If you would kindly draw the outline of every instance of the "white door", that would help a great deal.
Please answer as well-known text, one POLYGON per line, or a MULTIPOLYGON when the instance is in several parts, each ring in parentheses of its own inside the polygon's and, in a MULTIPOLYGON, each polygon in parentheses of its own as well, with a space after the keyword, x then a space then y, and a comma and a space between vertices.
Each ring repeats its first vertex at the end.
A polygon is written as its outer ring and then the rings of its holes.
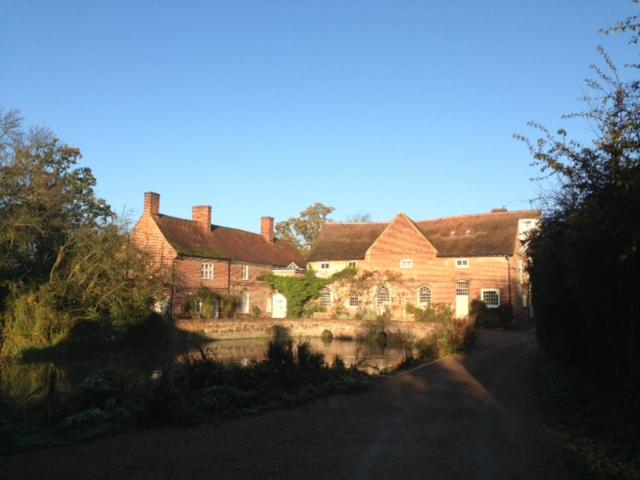
POLYGON ((456 297, 455 312, 456 318, 464 318, 468 316, 469 312, 469 282, 465 280, 461 280, 456 282, 456 297))
POLYGON ((272 318, 285 318, 287 314, 287 300, 285 296, 277 292, 272 298, 272 318))

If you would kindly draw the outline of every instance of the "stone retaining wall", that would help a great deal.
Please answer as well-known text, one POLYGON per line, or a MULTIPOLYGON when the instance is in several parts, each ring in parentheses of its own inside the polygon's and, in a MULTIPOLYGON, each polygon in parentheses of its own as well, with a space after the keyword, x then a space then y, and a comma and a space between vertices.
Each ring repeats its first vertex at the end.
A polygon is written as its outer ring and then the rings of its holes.
POLYGON ((320 337, 326 329, 335 337, 360 338, 378 334, 382 332, 390 336, 399 336, 419 338, 427 335, 435 328, 433 324, 420 323, 416 322, 390 321, 385 322, 329 319, 298 319, 242 320, 202 320, 180 319, 176 321, 177 337, 187 337, 191 334, 198 335, 214 340, 238 339, 243 338, 260 338, 271 337, 278 328, 286 329, 290 337, 320 337))

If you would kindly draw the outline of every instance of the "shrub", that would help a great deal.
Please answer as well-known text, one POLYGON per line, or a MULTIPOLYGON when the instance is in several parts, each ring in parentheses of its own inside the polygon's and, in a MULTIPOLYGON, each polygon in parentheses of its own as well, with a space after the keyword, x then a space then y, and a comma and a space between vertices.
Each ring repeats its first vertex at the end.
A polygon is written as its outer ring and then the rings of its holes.
POLYGON ((444 324, 450 324, 453 319, 453 312, 450 306, 445 304, 432 304, 424 308, 415 307, 411 304, 407 304, 406 309, 407 313, 413 314, 415 316, 415 320, 421 322, 426 322, 444 324))
POLYGON ((513 306, 510 304, 501 304, 498 308, 490 309, 483 301, 476 299, 471 301, 469 312, 470 317, 478 326, 487 327, 504 327, 512 325, 513 321, 513 306))
POLYGON ((240 298, 232 294, 223 294, 217 293, 204 286, 200 286, 185 302, 184 309, 187 314, 194 317, 208 319, 216 318, 216 305, 218 309, 218 316, 221 318, 234 318, 238 313, 240 306, 240 298))

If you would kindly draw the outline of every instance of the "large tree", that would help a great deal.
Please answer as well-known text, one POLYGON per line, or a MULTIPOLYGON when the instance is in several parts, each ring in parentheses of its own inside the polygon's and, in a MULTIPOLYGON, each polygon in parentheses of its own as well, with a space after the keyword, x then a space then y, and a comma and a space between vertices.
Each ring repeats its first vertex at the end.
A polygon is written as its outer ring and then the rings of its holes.
MULTIPOLYGON (((640 384, 640 270, 640 84, 637 65, 632 65, 623 72, 630 76, 627 80, 600 47, 606 68, 593 67, 596 78, 588 81, 587 110, 571 117, 586 120, 596 134, 590 144, 571 140, 565 128, 553 133, 540 125, 534 124, 543 134, 535 143, 521 137, 529 146, 535 162, 556 181, 557 186, 546 199, 545 214, 539 229, 530 242, 531 265, 530 269, 539 338, 541 344, 553 353, 576 359, 589 360, 611 372, 630 374, 640 384)), ((639 32, 637 16, 615 25, 614 30, 639 32)), ((631 43, 638 42, 635 34, 631 43)))
POLYGON ((94 191, 96 181, 90 169, 76 166, 81 157, 80 150, 63 143, 45 128, 33 128, 24 133, 22 126, 22 120, 16 111, 0 112, 0 282, 5 288, 9 282, 38 283, 47 279, 61 251, 71 234, 79 229, 96 225, 114 216, 106 201, 96 197, 94 191))
POLYGON ((277 223, 275 229, 278 238, 290 242, 299 249, 302 254, 307 254, 322 227, 329 219, 329 215, 334 211, 334 207, 326 206, 321 203, 317 202, 300 212, 299 216, 290 218, 277 223))

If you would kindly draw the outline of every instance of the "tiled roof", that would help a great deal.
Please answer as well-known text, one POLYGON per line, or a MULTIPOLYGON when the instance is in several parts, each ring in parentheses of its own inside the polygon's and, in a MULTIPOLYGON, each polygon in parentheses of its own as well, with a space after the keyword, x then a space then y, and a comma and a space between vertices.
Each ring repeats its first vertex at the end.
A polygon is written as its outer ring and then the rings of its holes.
POLYGON ((267 242, 262 235, 233 228, 212 225, 210 231, 206 231, 193 221, 160 214, 152 216, 156 223, 167 240, 180 255, 219 259, 228 259, 278 267, 286 266, 293 262, 303 266, 306 264, 292 246, 283 241, 267 242))
POLYGON ((388 223, 326 223, 320 232, 309 253, 308 261, 331 260, 346 260, 363 259, 367 250, 370 246, 378 237, 386 227, 388 223))
MULTIPOLYGON (((528 211, 499 212, 451 217, 434 220, 414 222, 437 250, 440 257, 463 257, 513 255, 519 218, 539 218, 539 211, 528 211)), ((335 260, 348 260, 363 259, 369 247, 389 224, 387 223, 326 223, 321 231, 309 254, 308 261, 335 260)))

